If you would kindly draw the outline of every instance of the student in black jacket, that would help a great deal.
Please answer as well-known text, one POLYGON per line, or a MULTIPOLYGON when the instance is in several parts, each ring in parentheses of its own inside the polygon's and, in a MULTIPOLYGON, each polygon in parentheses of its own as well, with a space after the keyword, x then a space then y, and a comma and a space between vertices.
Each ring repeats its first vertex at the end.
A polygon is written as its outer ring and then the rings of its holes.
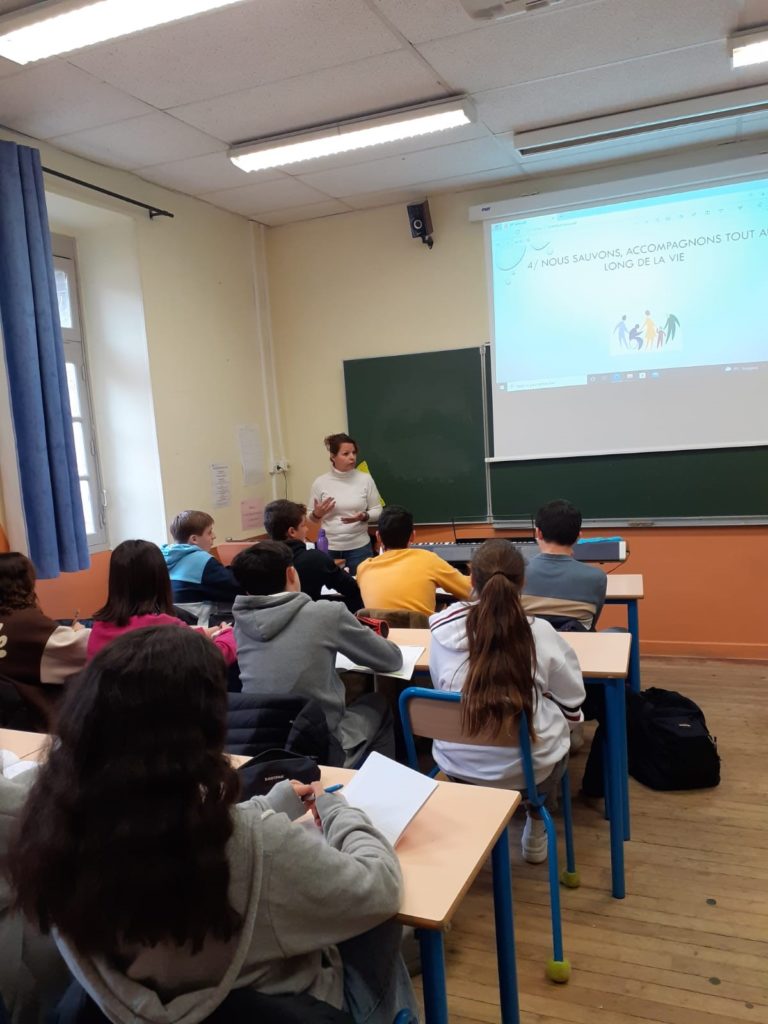
POLYGON ((284 542, 290 549, 293 556, 293 564, 298 574, 302 591, 315 600, 320 599, 323 586, 338 592, 349 610, 354 613, 364 606, 356 580, 337 566, 327 554, 315 548, 308 548, 306 542, 308 523, 306 506, 286 500, 277 500, 268 504, 264 511, 264 527, 271 540, 284 542))

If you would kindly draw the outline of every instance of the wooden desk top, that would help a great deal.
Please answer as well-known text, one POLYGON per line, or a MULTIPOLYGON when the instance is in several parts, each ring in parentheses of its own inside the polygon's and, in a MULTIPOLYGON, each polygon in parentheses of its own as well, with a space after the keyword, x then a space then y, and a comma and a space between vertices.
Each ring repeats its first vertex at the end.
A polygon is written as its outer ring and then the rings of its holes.
MULTIPOLYGON (((493 846, 520 802, 520 794, 516 791, 438 782, 437 789, 411 823, 397 848, 405 885, 404 897, 399 917, 402 923, 438 929, 446 926, 489 855, 493 846)), ((21 757, 38 760, 46 755, 49 736, 0 728, 0 748, 11 750, 21 757)), ((323 767, 321 779, 324 785, 349 782, 355 773, 348 769, 323 767)), ((247 758, 232 757, 234 763, 240 763, 247 758)))
MULTIPOLYGON (((628 673, 630 650, 632 638, 629 633, 610 633, 569 632, 559 634, 575 650, 583 676, 594 678, 608 678, 625 677, 628 673)), ((424 649, 416 663, 416 670, 428 670, 431 634, 429 629, 390 629, 388 638, 399 644, 421 645, 424 649)))
MULTIPOLYGON (((492 848, 520 802, 520 794, 515 791, 438 781, 437 789, 409 825, 397 848, 405 885, 404 898, 398 918, 405 924, 441 929, 447 925, 491 852, 492 848)), ((348 769, 323 767, 321 781, 326 785, 349 781, 355 773, 348 769)))
POLYGON ((644 599, 644 586, 642 574, 620 574, 612 573, 607 576, 607 599, 644 599))
POLYGON ((50 738, 48 734, 29 732, 0 728, 0 749, 10 750, 22 759, 39 761, 44 759, 49 748, 50 738))

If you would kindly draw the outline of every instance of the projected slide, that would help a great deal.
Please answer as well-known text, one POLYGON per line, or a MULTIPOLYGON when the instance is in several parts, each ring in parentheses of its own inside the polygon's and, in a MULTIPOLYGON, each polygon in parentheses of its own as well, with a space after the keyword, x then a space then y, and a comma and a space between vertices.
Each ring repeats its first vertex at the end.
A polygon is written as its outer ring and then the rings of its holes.
POLYGON ((653 371, 716 367, 732 373, 737 365, 765 361, 767 335, 764 295, 768 260, 768 184, 765 180, 493 224, 491 228, 495 337, 495 381, 507 391, 595 384, 612 375, 653 371))
MULTIPOLYGON (((745 445, 768 443, 768 179, 721 183, 677 193, 648 195, 626 199, 584 207, 582 189, 578 208, 568 208, 569 192, 543 196, 537 213, 513 218, 514 200, 504 204, 504 220, 488 205, 492 297, 493 348, 493 434, 495 459, 541 458, 745 445)), ((657 177, 650 186, 658 193, 664 181, 657 177)))

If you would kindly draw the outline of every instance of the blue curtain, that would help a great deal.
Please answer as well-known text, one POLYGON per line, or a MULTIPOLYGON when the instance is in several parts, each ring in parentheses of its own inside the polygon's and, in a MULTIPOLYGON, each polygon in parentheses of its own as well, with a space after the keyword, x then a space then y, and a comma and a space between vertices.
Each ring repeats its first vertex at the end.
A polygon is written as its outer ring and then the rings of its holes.
POLYGON ((0 140, 0 312, 18 460, 24 516, 26 523, 30 556, 41 579, 58 576, 60 572, 84 569, 90 565, 77 469, 58 310, 51 245, 39 151, 0 140))

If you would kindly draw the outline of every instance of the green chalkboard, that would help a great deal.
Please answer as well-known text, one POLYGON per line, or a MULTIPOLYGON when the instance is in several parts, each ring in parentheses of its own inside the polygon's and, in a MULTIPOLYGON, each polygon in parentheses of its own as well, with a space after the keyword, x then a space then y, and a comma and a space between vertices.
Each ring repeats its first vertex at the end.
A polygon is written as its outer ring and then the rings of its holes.
POLYGON ((768 447, 699 450, 490 464, 493 519, 522 519, 552 497, 566 497, 577 505, 586 519, 653 520, 682 517, 729 517, 768 516, 768 447))
POLYGON ((543 502, 565 496, 580 507, 586 519, 628 520, 768 516, 768 446, 492 463, 485 467, 486 450, 483 387, 491 376, 482 369, 488 366, 487 353, 475 348, 344 362, 349 430, 357 440, 386 501, 411 507, 418 522, 483 521, 489 516, 485 473, 489 473, 491 512, 494 520, 527 520, 543 502))
POLYGON ((487 507, 481 348, 477 348, 344 361, 344 368, 349 432, 360 444, 360 457, 366 460, 385 502, 408 506, 417 522, 476 521, 487 517, 487 507))

